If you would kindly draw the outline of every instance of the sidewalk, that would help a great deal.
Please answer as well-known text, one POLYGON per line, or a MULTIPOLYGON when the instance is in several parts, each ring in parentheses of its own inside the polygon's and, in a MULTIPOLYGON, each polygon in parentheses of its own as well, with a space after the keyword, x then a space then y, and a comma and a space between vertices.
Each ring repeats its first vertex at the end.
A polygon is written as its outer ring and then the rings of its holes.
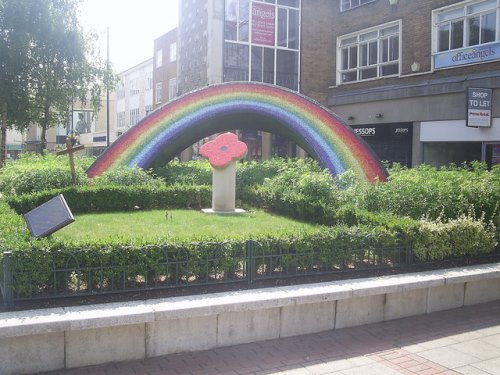
POLYGON ((175 354, 138 361, 120 363, 54 372, 49 374, 86 374, 105 375, 162 374, 217 375, 270 374, 303 375, 318 374, 341 375, 376 375, 417 374, 421 375, 446 374, 500 374, 500 300, 490 303, 352 328, 348 328, 301 336, 241 345, 192 353, 175 354))

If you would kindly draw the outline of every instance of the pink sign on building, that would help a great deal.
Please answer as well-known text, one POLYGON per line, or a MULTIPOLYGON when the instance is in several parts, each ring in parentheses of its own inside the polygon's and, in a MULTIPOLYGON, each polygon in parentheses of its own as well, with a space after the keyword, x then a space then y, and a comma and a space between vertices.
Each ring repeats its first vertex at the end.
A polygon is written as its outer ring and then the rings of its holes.
POLYGON ((275 46, 275 6, 273 5, 256 3, 252 3, 252 43, 271 46, 275 46))

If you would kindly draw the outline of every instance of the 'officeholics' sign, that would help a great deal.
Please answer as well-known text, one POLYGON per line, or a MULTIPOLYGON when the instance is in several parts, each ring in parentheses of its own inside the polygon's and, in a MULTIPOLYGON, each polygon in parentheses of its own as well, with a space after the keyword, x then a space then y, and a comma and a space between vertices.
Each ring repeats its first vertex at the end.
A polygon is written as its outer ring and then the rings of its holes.
POLYGON ((467 115, 466 126, 471 127, 491 127, 492 121, 491 111, 492 103, 492 89, 482 88, 468 88, 467 93, 467 115))

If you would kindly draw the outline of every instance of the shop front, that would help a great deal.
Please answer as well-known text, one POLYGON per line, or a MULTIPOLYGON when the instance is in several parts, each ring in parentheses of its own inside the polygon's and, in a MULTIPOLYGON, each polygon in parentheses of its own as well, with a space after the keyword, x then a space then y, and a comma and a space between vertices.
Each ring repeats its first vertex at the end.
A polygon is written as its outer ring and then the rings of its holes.
POLYGON ((391 163, 398 163, 403 166, 412 167, 412 153, 413 127, 413 123, 392 123, 390 124, 356 125, 351 126, 354 130, 364 141, 370 145, 373 150, 382 161, 387 161, 391 163))
POLYGON ((422 145, 422 159, 423 163, 439 166, 446 165, 452 163, 459 165, 465 162, 478 161, 485 162, 490 168, 495 165, 500 164, 500 118, 492 118, 492 127, 466 127, 466 120, 434 121, 421 122, 420 127, 420 141, 422 145))

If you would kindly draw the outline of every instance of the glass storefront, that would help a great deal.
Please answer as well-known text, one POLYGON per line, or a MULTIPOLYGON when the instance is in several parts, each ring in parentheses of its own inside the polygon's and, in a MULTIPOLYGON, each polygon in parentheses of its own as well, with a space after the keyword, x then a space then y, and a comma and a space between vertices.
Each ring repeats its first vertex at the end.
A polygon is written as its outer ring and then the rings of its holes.
POLYGON ((354 130, 365 142, 369 144, 380 160, 392 163, 398 163, 403 166, 412 167, 412 151, 413 123, 396 123, 394 124, 359 125, 351 126, 354 130))
POLYGON ((453 164, 459 165, 474 161, 482 161, 482 142, 427 142, 423 144, 423 163, 438 167, 453 164))

